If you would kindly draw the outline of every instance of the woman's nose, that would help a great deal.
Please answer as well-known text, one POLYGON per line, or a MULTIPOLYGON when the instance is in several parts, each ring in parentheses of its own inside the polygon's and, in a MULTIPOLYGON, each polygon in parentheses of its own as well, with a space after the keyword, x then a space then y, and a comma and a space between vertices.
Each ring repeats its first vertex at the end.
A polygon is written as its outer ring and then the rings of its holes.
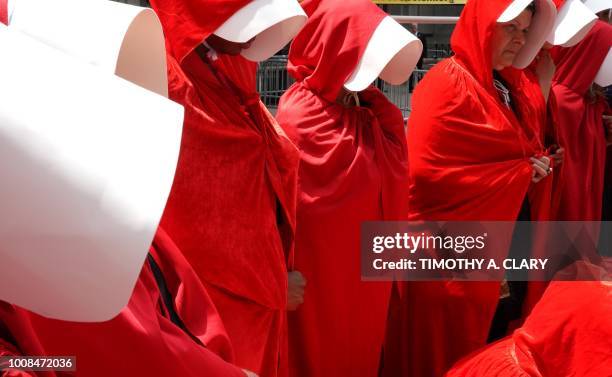
POLYGON ((522 47, 526 42, 526 32, 522 30, 517 30, 514 35, 513 38, 513 42, 521 45, 522 47))

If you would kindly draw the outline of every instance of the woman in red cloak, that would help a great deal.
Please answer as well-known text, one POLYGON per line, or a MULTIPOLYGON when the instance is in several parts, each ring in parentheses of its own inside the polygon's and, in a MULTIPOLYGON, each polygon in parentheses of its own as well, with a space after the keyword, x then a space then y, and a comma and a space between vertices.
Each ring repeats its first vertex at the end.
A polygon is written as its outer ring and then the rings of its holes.
POLYGON ((235 349, 237 364, 267 377, 286 375, 286 345, 287 261, 291 259, 295 222, 295 202, 298 154, 294 146, 285 136, 260 100, 255 85, 256 64, 246 59, 259 60, 271 55, 287 43, 307 18, 296 1, 270 1, 154 0, 150 3, 161 19, 169 53, 169 97, 185 106, 184 131, 176 177, 162 223, 202 280, 218 310, 235 349))
POLYGON ((419 41, 368 0, 337 1, 333 0, 308 0, 301 3, 310 19, 291 45, 288 69, 297 82, 282 96, 277 115, 280 124, 301 151, 298 200, 295 263, 308 282, 303 305, 294 313, 289 313, 290 370, 292 376, 376 376, 384 333, 390 283, 361 282, 359 241, 360 223, 370 220, 398 220, 405 216, 407 209, 407 159, 403 118, 401 112, 371 83, 378 77, 399 84, 408 78, 420 55, 422 47, 419 41), (384 48, 381 39, 391 48, 384 48))
MULTIPOLYGON (((529 1, 502 1, 470 0, 465 7, 452 37, 451 46, 456 55, 439 63, 426 76, 415 91, 408 126, 408 139, 410 182, 410 220, 443 221, 514 221, 518 218, 538 220, 547 218, 550 204, 550 159, 546 157, 543 142, 546 108, 545 101, 537 81, 511 66, 525 67, 530 64, 542 46, 554 22, 554 5, 549 1, 535 1, 535 9, 527 9, 529 1)), ((418 377, 441 376, 461 357, 485 345, 500 295, 500 284, 496 282, 449 282, 400 282, 391 303, 389 324, 383 369, 384 375, 418 377)))
POLYGON ((560 206, 556 220, 585 221, 601 221, 607 143, 603 119, 603 115, 607 108, 606 100, 593 94, 591 87, 612 45, 612 26, 602 21, 598 21, 585 38, 576 46, 570 48, 556 47, 551 53, 557 67, 553 82, 551 100, 549 106, 550 113, 558 130, 561 144, 566 150, 566 156, 562 167, 563 183, 561 187, 560 206))

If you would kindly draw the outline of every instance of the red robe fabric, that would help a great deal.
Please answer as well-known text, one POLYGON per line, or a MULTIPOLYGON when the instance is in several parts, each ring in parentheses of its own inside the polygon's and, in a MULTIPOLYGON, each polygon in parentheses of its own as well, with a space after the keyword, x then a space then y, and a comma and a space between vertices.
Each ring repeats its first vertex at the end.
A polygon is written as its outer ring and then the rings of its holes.
MULTIPOLYGON (((524 199, 529 196, 533 219, 546 219, 549 213, 551 176, 536 185, 531 183, 532 173, 530 157, 544 154, 543 140, 546 109, 544 100, 536 80, 521 71, 506 69, 500 73, 509 86, 516 114, 502 103, 493 84, 492 49, 492 35, 498 17, 512 1, 469 0, 452 35, 451 46, 456 55, 437 64, 425 77, 416 89, 412 101, 412 111, 408 124, 408 139, 410 182, 409 220, 452 221, 516 221, 524 199)), ((449 282, 400 282, 392 298, 383 372, 384 376, 440 377, 460 358, 485 345, 500 293, 500 285, 496 282, 449 282)))
POLYGON ((511 336, 490 346, 466 358, 458 363, 448 372, 447 377, 478 377, 485 376, 508 377, 526 377, 565 376, 598 377, 610 375, 612 359, 612 286, 607 282, 553 282, 522 327, 511 336))
POLYGON ((561 189, 561 203, 556 219, 575 221, 601 221, 606 155, 606 142, 602 116, 607 107, 604 99, 596 100, 590 99, 589 90, 612 44, 612 26, 599 20, 582 42, 572 48, 557 48, 552 52, 557 68, 553 81, 552 92, 553 98, 550 103, 550 111, 560 135, 560 141, 566 150, 566 157, 562 166, 563 182, 561 189))
MULTIPOLYGON (((5 338, 0 340, 0 355, 55 356, 76 356, 76 375, 81 376, 196 376, 202 375, 224 377, 245 375, 241 369, 229 363, 232 359, 232 348, 215 308, 201 283, 185 259, 163 230, 159 229, 150 251, 163 273, 168 289, 172 296, 176 311, 186 327, 204 346, 200 345, 169 319, 153 273, 148 263, 144 265, 128 305, 118 316, 108 322, 98 323, 77 323, 48 319, 4 302, 0 302, 0 334, 5 338)), ((31 372, 25 375, 52 377, 75 373, 31 372)), ((9 373, 5 376, 21 376, 21 373, 9 373)))
POLYGON ((407 210, 407 181, 405 133, 402 114, 377 88, 370 87, 358 95, 363 106, 346 108, 336 103, 336 98, 359 61, 373 32, 386 15, 369 0, 353 0, 349 1, 323 0, 301 2, 310 18, 290 48, 288 71, 297 81, 281 98, 277 115, 278 121, 301 151, 299 182, 295 260, 296 269, 303 273, 307 281, 304 304, 289 316, 290 360, 291 376, 354 376, 363 377, 376 376, 384 333, 390 283, 361 282, 359 235, 362 221, 396 220, 404 216, 407 210))
POLYGON ((155 0, 150 3, 162 20, 169 52, 169 96, 186 107, 182 144, 176 177, 162 223, 201 278, 219 311, 236 352, 236 363, 265 377, 286 375, 286 331, 287 261, 292 252, 295 218, 298 152, 263 105, 255 88, 256 65, 240 57, 221 56, 215 61, 202 59, 194 49, 247 1, 197 1, 155 0))

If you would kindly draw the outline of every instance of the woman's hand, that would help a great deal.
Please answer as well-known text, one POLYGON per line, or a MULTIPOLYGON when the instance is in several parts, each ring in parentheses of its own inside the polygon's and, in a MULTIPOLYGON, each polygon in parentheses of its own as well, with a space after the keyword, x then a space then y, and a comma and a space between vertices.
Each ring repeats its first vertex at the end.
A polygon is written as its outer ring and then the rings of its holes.
POLYGON ((537 183, 552 173, 551 160, 548 156, 543 156, 541 157, 532 157, 530 160, 532 163, 533 172, 532 177, 532 182, 537 183))
POLYGON ((301 273, 297 271, 288 272, 288 286, 287 309, 289 311, 293 311, 297 309, 304 301, 304 295, 306 283, 305 279, 301 273))
POLYGON ((257 377, 259 376, 255 373, 245 369, 243 369, 243 371, 247 377, 257 377))
POLYGON ((564 148, 556 146, 555 146, 553 148, 552 146, 553 154, 550 155, 550 157, 553 161, 553 163, 552 167, 557 167, 562 164, 564 160, 565 152, 564 148))

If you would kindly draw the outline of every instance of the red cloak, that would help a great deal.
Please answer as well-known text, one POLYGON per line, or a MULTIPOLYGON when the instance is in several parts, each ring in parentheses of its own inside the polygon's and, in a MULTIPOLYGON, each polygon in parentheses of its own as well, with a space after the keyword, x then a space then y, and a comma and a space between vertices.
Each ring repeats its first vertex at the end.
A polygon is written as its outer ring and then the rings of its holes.
POLYGON ((362 221, 396 220, 404 216, 407 210, 407 155, 402 114, 378 89, 371 87, 358 94, 363 105, 346 108, 335 102, 344 84, 356 67, 376 27, 386 15, 369 0, 338 1, 323 0, 301 2, 310 18, 291 46, 288 69, 297 82, 282 96, 277 115, 278 121, 301 151, 299 178, 295 267, 304 274, 307 281, 304 304, 295 312, 289 313, 290 369, 292 376, 376 376, 384 332, 390 283, 361 282, 359 236, 362 221))
POLYGON ((221 56, 216 60, 206 62, 193 50, 238 9, 249 1, 195 1, 155 0, 150 3, 161 18, 170 52, 169 85, 170 97, 185 106, 184 132, 176 177, 162 223, 201 278, 219 311, 235 350, 237 364, 266 377, 286 374, 286 333, 287 261, 292 251, 295 217, 298 153, 261 102, 255 88, 256 65, 241 57, 221 56))
POLYGON ((485 376, 508 377, 577 376, 586 377, 610 376, 612 357, 612 292, 610 284, 606 282, 552 282, 524 325, 510 337, 491 345, 459 362, 448 372, 447 377, 478 377, 485 376))
MULTIPOLYGON (((170 320, 151 266, 145 263, 127 307, 114 319, 101 323, 79 323, 48 319, 4 302, 0 302, 0 338, 0 355, 51 356, 75 356, 78 376, 201 376, 203 372, 208 376, 227 377, 231 376, 242 377, 245 372, 228 362, 232 360, 232 349, 219 317, 210 299, 198 278, 180 252, 165 233, 159 228, 150 252, 161 270, 176 311, 186 329, 182 329, 170 320)), ((37 376, 49 376, 64 375, 59 372, 29 372, 37 376)), ((113 278, 110 270, 108 278, 113 278)))
POLYGON ((549 110, 559 134, 561 144, 566 150, 565 159, 562 166, 563 182, 560 188, 561 192, 560 207, 555 220, 586 221, 601 221, 606 155, 606 141, 602 117, 607 107, 605 99, 592 99, 589 93, 592 84, 612 44, 612 26, 599 20, 585 38, 576 46, 569 48, 556 48, 551 52, 557 67, 553 82, 549 110))
MULTIPOLYGON (((492 50, 492 37, 496 21, 511 1, 469 0, 452 35, 451 46, 456 55, 437 64, 417 87, 412 100, 412 111, 408 124, 408 142, 410 175, 409 220, 450 221, 516 221, 524 199, 529 196, 533 219, 547 219, 550 202, 550 177, 535 185, 531 183, 532 169, 529 158, 544 153, 543 140, 546 110, 545 103, 536 79, 512 68, 499 72, 509 86, 516 114, 502 103, 493 83, 492 50)), ((500 293, 499 283, 493 282, 413 282, 399 283, 392 297, 384 363, 384 375, 418 377, 441 376, 461 357, 485 345, 500 293)))

